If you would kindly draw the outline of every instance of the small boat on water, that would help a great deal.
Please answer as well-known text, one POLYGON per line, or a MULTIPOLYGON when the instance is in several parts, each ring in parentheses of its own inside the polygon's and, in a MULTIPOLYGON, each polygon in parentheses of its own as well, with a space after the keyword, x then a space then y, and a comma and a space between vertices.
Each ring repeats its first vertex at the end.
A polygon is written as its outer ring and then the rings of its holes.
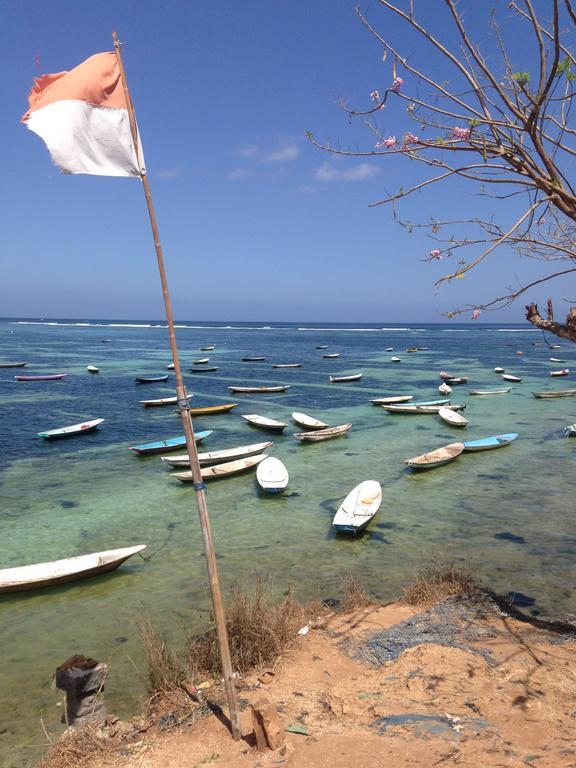
POLYGON ((573 425, 569 425, 564 429, 563 433, 565 437, 575 437, 576 435, 576 424, 571 424, 573 425))
POLYGON ((304 413, 298 412, 293 412, 291 416, 294 422, 299 426, 305 429, 311 430, 328 429, 329 425, 304 413))
POLYGON ((258 362, 265 361, 267 357, 263 356, 246 356, 248 357, 243 357, 240 359, 244 362, 258 362))
POLYGON ((327 349, 328 347, 328 345, 320 345, 315 347, 317 348, 315 349, 320 350, 327 349))
POLYGON ((99 373, 99 368, 93 365, 89 365, 85 367, 87 371, 92 374, 96 374, 99 373))
POLYGON ((465 410, 465 404, 454 404, 446 403, 445 405, 439 404, 418 404, 408 403, 410 404, 392 405, 384 405, 383 408, 390 413, 410 414, 414 415, 433 414, 437 414, 442 407, 445 407, 455 411, 465 410))
POLYGON ((24 367, 30 363, 27 361, 22 361, 20 362, 12 362, 0 363, 0 368, 19 368, 24 367))
MULTIPOLYGON (((249 457, 261 453, 273 445, 273 441, 266 441, 217 451, 197 453, 200 466, 208 466, 249 457)), ((175 456, 161 456, 162 462, 176 468, 179 467, 188 467, 190 463, 188 453, 175 456)))
POLYGON ((570 372, 571 371, 567 368, 555 371, 550 371, 548 376, 555 377, 567 376, 570 372))
POLYGON ((521 382, 523 378, 514 375, 508 374, 502 374, 501 377, 503 380, 513 382, 521 382))
POLYGON ((517 433, 509 433, 507 434, 497 435, 470 441, 466 441, 463 443, 465 452, 475 452, 496 449, 508 445, 519 437, 517 433))
MULTIPOLYGON (((236 403, 229 403, 220 405, 190 408, 190 416, 204 416, 215 415, 229 412, 239 404, 236 403)), ((178 409, 176 412, 181 413, 178 409)))
POLYGON ((502 367, 495 367, 494 370, 494 372, 502 374, 505 373, 505 369, 502 367))
POLYGON ((95 430, 105 419, 95 419, 93 420, 61 428, 49 430, 37 433, 37 436, 47 439, 51 439, 64 438, 86 433, 95 430))
POLYGON ((286 423, 265 417, 255 414, 248 414, 242 416, 243 419, 253 426, 270 431, 281 432, 286 428, 286 423))
POLYGON ((281 492, 287 487, 289 480, 289 474, 287 469, 283 463, 278 459, 274 457, 268 457, 258 465, 256 475, 258 483, 265 492, 276 494, 281 492))
POLYGON ((379 482, 372 480, 367 480, 357 485, 346 497, 338 509, 333 519, 333 526, 336 531, 355 534, 362 530, 376 514, 381 504, 382 498, 382 489, 379 482))
POLYGON ((140 400, 139 403, 145 407, 159 407, 177 404, 178 396, 170 396, 172 397, 163 398, 148 400, 140 400))
POLYGON ((216 372, 220 369, 218 367, 212 366, 203 365, 199 367, 192 367, 189 369, 191 373, 207 373, 216 372))
POLYGON ((327 354, 323 354, 322 357, 326 359, 338 358, 340 355, 340 353, 329 353, 327 354))
POLYGON ((469 422, 466 418, 459 413, 452 410, 448 407, 444 407, 439 408, 438 414, 441 419, 452 426, 459 427, 466 427, 469 422))
POLYGON ((330 383, 341 383, 357 381, 361 379, 363 375, 364 374, 360 373, 355 374, 342 376, 329 376, 330 383))
POLYGON ((391 358, 391 362, 397 363, 401 362, 401 358, 397 357, 398 356, 394 356, 391 358))
POLYGON ((277 386, 228 386, 228 390, 231 392, 240 393, 276 393, 283 392, 290 388, 290 385, 279 385, 277 386))
POLYGON ((521 356, 525 355, 524 354, 524 352, 520 350, 518 350, 517 352, 516 350, 516 355, 521 356))
POLYGON ((209 346, 204 346, 200 348, 200 351, 211 351, 215 349, 215 346, 213 345, 207 345, 209 346))
POLYGON ((370 402, 374 405, 379 406, 387 404, 391 404, 408 402, 413 400, 413 396, 403 395, 399 396, 388 396, 377 398, 371 399, 370 402))
POLYGON ((129 558, 145 549, 146 544, 129 547, 97 552, 84 555, 57 560, 10 568, 0 570, 0 593, 5 593, 30 590, 83 579, 114 570, 129 558))
POLYGON ((548 348, 553 349, 558 349, 562 348, 563 345, 559 344, 553 344, 548 346, 550 347, 548 348))
POLYGON ((440 378, 444 380, 452 378, 454 378, 453 375, 443 370, 439 373, 440 378))
POLYGON ((452 387, 451 387, 445 382, 443 382, 440 386, 439 384, 438 391, 442 394, 447 395, 452 393, 452 387))
POLYGON ((111 343, 112 341, 112 339, 101 339, 100 342, 103 343, 111 343))
POLYGON ((419 351, 419 348, 417 347, 414 347, 406 349, 406 353, 415 353, 419 351))
POLYGON ((274 364, 273 363, 272 368, 278 369, 291 368, 297 368, 301 367, 302 363, 289 363, 287 364, 274 364))
POLYGON ((494 395, 505 394, 510 392, 512 388, 507 387, 503 388, 480 390, 469 390, 469 394, 472 395, 482 396, 487 395, 494 395))
POLYGON ((532 394, 535 398, 542 399, 549 399, 563 397, 570 397, 576 395, 576 389, 568 389, 564 390, 556 390, 546 391, 532 392, 532 394))
POLYGON ((389 347, 385 349, 385 352, 390 352, 394 351, 394 347, 389 347))
POLYGON ((61 380, 67 377, 70 374, 64 373, 60 373, 58 374, 50 374, 28 375, 18 375, 13 378, 18 381, 48 381, 61 380))
POLYGON ((444 383, 454 385, 459 385, 464 384, 468 382, 468 377, 464 376, 465 377, 452 377, 444 379, 444 383))
POLYGON ((344 435, 351 429, 352 425, 351 423, 344 424, 324 429, 299 433, 294 433, 294 436, 297 440, 305 442, 316 442, 336 438, 344 435))
POLYGON ((166 369, 170 370, 174 370, 175 366, 175 365, 173 362, 166 365, 166 369))
POLYGON ((464 451, 464 445, 462 442, 456 442, 424 454, 405 460, 406 467, 416 470, 426 470, 438 467, 453 461, 464 451))
MULTIPOLYGON (((202 480, 207 480, 230 476, 254 469, 258 464, 268 458, 266 454, 264 453, 254 456, 205 467, 201 467, 202 480)), ((193 473, 189 470, 184 472, 174 473, 170 475, 185 483, 194 483, 193 473)))
POLYGON ((556 357, 551 357, 548 359, 552 362, 559 363, 564 363, 567 362, 563 359, 555 358, 556 357))
POLYGON ((156 383, 168 381, 168 375, 150 376, 140 376, 135 378, 135 382, 139 384, 156 383))
POLYGON ((193 365, 203 365, 208 363, 210 358, 208 357, 204 357, 206 358, 203 358, 196 360, 193 361, 193 365))
MULTIPOLYGON (((184 435, 163 441, 157 441, 130 447, 129 449, 141 455, 161 453, 176 450, 186 445, 186 439, 184 435)), ((199 443, 212 433, 214 430, 207 430, 195 433, 195 442, 199 443)))

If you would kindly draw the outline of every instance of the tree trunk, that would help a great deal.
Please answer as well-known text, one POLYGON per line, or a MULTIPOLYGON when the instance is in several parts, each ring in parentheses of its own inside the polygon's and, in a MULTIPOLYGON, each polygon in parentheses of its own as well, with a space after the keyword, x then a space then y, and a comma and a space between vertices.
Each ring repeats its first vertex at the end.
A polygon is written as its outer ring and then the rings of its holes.
POLYGON ((536 327, 562 338, 576 342, 576 308, 571 308, 568 313, 564 324, 554 321, 552 300, 548 298, 547 305, 547 318, 545 319, 540 315, 537 304, 533 303, 526 305, 526 319, 536 327))

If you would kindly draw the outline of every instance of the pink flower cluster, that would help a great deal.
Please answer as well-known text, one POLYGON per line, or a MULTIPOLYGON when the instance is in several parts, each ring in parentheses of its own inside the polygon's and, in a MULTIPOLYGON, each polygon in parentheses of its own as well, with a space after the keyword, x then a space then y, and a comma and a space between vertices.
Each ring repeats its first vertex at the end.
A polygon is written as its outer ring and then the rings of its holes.
POLYGON ((452 138, 463 141, 468 141, 470 137, 471 132, 469 128, 465 128, 457 126, 452 128, 452 138))
POLYGON ((379 91, 375 90, 370 95, 370 97, 373 101, 377 103, 381 101, 379 91))
POLYGON ((418 137, 411 133, 412 132, 408 132, 404 135, 403 139, 403 143, 406 145, 417 143, 419 141, 418 137))
POLYGON ((381 148, 391 149, 395 147, 397 143, 396 137, 390 136, 385 139, 376 143, 375 146, 376 149, 383 149, 381 148))
POLYGON ((404 80, 400 77, 395 77, 392 84, 391 89, 394 93, 399 93, 400 91, 401 86, 404 84, 404 80))
POLYGON ((472 320, 476 320, 481 316, 481 312, 479 309, 475 309, 472 313, 471 318, 472 320))
POLYGON ((442 259, 441 251, 438 249, 434 249, 429 252, 429 256, 432 258, 440 260, 441 259, 442 259))

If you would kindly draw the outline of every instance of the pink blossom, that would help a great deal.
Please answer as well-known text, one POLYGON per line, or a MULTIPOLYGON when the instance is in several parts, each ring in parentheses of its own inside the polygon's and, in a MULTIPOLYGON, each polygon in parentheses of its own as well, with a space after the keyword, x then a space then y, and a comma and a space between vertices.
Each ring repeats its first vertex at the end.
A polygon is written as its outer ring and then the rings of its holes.
POLYGON ((441 251, 438 249, 434 249, 429 252, 429 256, 432 258, 440 260, 441 259, 442 259, 441 251))
POLYGON ((407 108, 408 113, 412 113, 416 108, 416 104, 414 103, 410 103, 407 108))
POLYGON ((418 143, 418 137, 411 133, 412 132, 408 132, 403 136, 403 141, 405 145, 411 144, 418 143))
POLYGON ((480 317, 481 313, 482 312, 478 309, 475 309, 472 313, 471 318, 472 320, 476 320, 480 317))
POLYGON ((457 126, 452 128, 452 138, 464 141, 468 141, 470 137, 470 129, 457 126))
POLYGON ((388 136, 382 143, 384 147, 389 148, 393 148, 397 145, 397 141, 395 136, 388 136))
POLYGON ((401 77, 395 77, 391 87, 391 90, 397 93, 401 92, 400 91, 401 86, 403 85, 404 81, 401 77))
POLYGON ((370 95, 370 97, 373 101, 377 103, 381 101, 379 91, 375 90, 370 95))

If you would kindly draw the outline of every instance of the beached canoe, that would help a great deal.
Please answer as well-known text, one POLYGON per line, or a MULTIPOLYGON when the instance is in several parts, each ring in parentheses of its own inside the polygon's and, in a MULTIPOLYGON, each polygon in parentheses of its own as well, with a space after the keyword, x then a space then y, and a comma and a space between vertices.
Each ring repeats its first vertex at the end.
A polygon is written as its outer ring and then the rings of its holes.
MULTIPOLYGON (((190 408, 190 416, 204 416, 215 415, 229 412, 239 404, 236 403, 229 403, 220 405, 190 408)), ((181 413, 177 408, 176 413, 181 413)))
POLYGON ((198 367, 193 367, 189 369, 191 373, 211 373, 216 372, 220 369, 218 367, 212 366, 203 365, 198 367))
POLYGON ((37 436, 47 439, 51 439, 64 438, 86 433, 96 429, 105 419, 95 419, 89 421, 61 428, 49 430, 37 433, 37 436))
POLYGON ((159 407, 177 404, 178 396, 170 396, 172 397, 163 398, 148 400, 140 400, 139 403, 145 407, 159 407))
POLYGON ((58 374, 54 374, 26 375, 18 375, 13 378, 18 381, 46 381, 61 380, 67 377, 70 374, 64 373, 60 373, 58 374))
MULTIPOLYGON (((186 440, 185 436, 180 436, 163 441, 157 441, 130 447, 129 449, 141 455, 146 455, 166 452, 179 449, 186 445, 186 440)), ((199 443, 212 433, 214 430, 207 430, 195 433, 195 442, 199 443)))
POLYGON ((469 452, 473 452, 491 450, 506 446, 518 438, 518 433, 508 433, 464 442, 464 451, 469 452))
POLYGON ((344 435, 351 429, 352 425, 351 423, 344 424, 324 429, 299 433, 294 433, 294 436, 297 440, 305 442, 316 442, 336 438, 344 435))
POLYGON ((346 497, 337 511, 333 519, 333 526, 336 531, 355 534, 362 530, 376 514, 381 504, 382 498, 382 489, 379 482, 372 480, 367 480, 357 485, 346 497))
POLYGON ((99 373, 99 368, 93 365, 87 365, 86 368, 87 371, 92 374, 95 374, 99 373))
POLYGON ((394 356, 391 359, 391 361, 397 363, 401 362, 401 358, 394 356))
POLYGON ((494 372, 502 374, 505 373, 505 369, 502 367, 495 367, 494 370, 494 372))
MULTIPOLYGON (((267 454, 262 453, 258 455, 201 468, 201 475, 204 480, 208 480, 235 475, 247 471, 254 469, 261 462, 267 458, 267 454)), ((193 476, 191 470, 177 473, 171 473, 171 476, 176 478, 184 483, 190 483, 194 482, 193 476)))
MULTIPOLYGON (((266 441, 217 451, 197 453, 200 466, 208 466, 249 457, 261 453, 273 445, 273 441, 266 441)), ((190 465, 188 454, 182 454, 174 456, 161 456, 162 462, 173 467, 186 467, 190 465)))
POLYGON ((276 393, 283 392, 290 388, 290 385, 281 385, 277 386, 228 386, 229 391, 237 393, 276 393))
POLYGON ((469 394, 472 395, 482 396, 485 395, 494 395, 505 394, 510 392, 512 388, 505 387, 507 388, 503 388, 480 390, 469 390, 469 394))
POLYGON ((253 426, 270 431, 281 432, 286 428, 286 423, 265 417, 255 414, 250 414, 246 415, 241 415, 243 419, 253 426))
POLYGON ((371 403, 378 406, 387 404, 402 403, 412 401, 414 396, 402 395, 400 396, 388 396, 377 398, 371 399, 370 402, 371 403))
POLYGON ((265 492, 276 494, 281 492, 287 487, 289 480, 289 474, 287 469, 283 463, 278 459, 274 457, 268 457, 258 465, 256 475, 258 483, 265 492))
POLYGON ((438 467, 453 461, 464 451, 464 445, 462 442, 456 442, 424 454, 405 460, 406 467, 416 470, 426 470, 438 467))
POLYGON ((552 362, 559 363, 564 363, 567 362, 563 359, 555 358, 556 357, 551 357, 548 359, 552 362))
POLYGON ((215 349, 215 346, 213 345, 207 345, 209 346, 204 346, 200 348, 200 351, 211 351, 215 349))
POLYGON ((272 368, 278 369, 293 368, 298 368, 302 366, 302 364, 300 363, 289 363, 287 364, 274 364, 273 363, 272 368))
POLYGON ((305 429, 312 430, 316 430, 329 428, 329 425, 304 413, 298 412, 293 412, 291 416, 294 422, 299 426, 305 429))
POLYGON ((145 549, 147 545, 139 545, 130 547, 97 552, 84 555, 57 560, 10 568, 0 570, 0 593, 5 593, 30 590, 83 579, 114 570, 129 558, 145 549))
POLYGON ((459 413, 452 410, 448 407, 443 406, 439 409, 438 414, 442 420, 454 427, 466 427, 469 422, 466 418, 459 413))
POLYGON ((156 383, 168 381, 168 375, 150 376, 139 376, 135 378, 135 382, 139 384, 156 383))
POLYGON ((330 353, 326 354, 323 354, 322 357, 326 359, 330 359, 337 358, 340 356, 340 353, 330 353))
POLYGON ((503 380, 513 382, 521 382, 523 378, 514 375, 508 374, 502 374, 501 377, 503 380))
POLYGON ((452 393, 452 387, 451 387, 445 382, 443 382, 440 386, 439 384, 438 391, 442 394, 447 395, 452 393))
POLYGON ((341 383, 357 381, 361 379, 363 374, 361 373, 356 374, 341 376, 329 376, 330 383, 341 383))
POLYGON ((541 399, 548 399, 564 397, 571 397, 576 395, 576 389, 568 389, 564 390, 558 390, 544 391, 534 392, 530 393, 536 398, 541 399))
POLYGON ((24 367, 30 363, 26 361, 22 361, 20 362, 14 362, 0 363, 0 368, 19 368, 24 367))
POLYGON ((241 358, 242 362, 258 362, 265 361, 267 357, 263 356, 246 356, 248 357, 243 357, 241 358))
POLYGON ((204 357, 206 358, 203 358, 196 360, 193 361, 193 365, 203 365, 208 363, 210 358, 208 357, 204 357))
POLYGON ((560 370, 552 371, 549 372, 549 376, 553 377, 557 377, 566 376, 570 373, 569 369, 565 368, 560 370))

